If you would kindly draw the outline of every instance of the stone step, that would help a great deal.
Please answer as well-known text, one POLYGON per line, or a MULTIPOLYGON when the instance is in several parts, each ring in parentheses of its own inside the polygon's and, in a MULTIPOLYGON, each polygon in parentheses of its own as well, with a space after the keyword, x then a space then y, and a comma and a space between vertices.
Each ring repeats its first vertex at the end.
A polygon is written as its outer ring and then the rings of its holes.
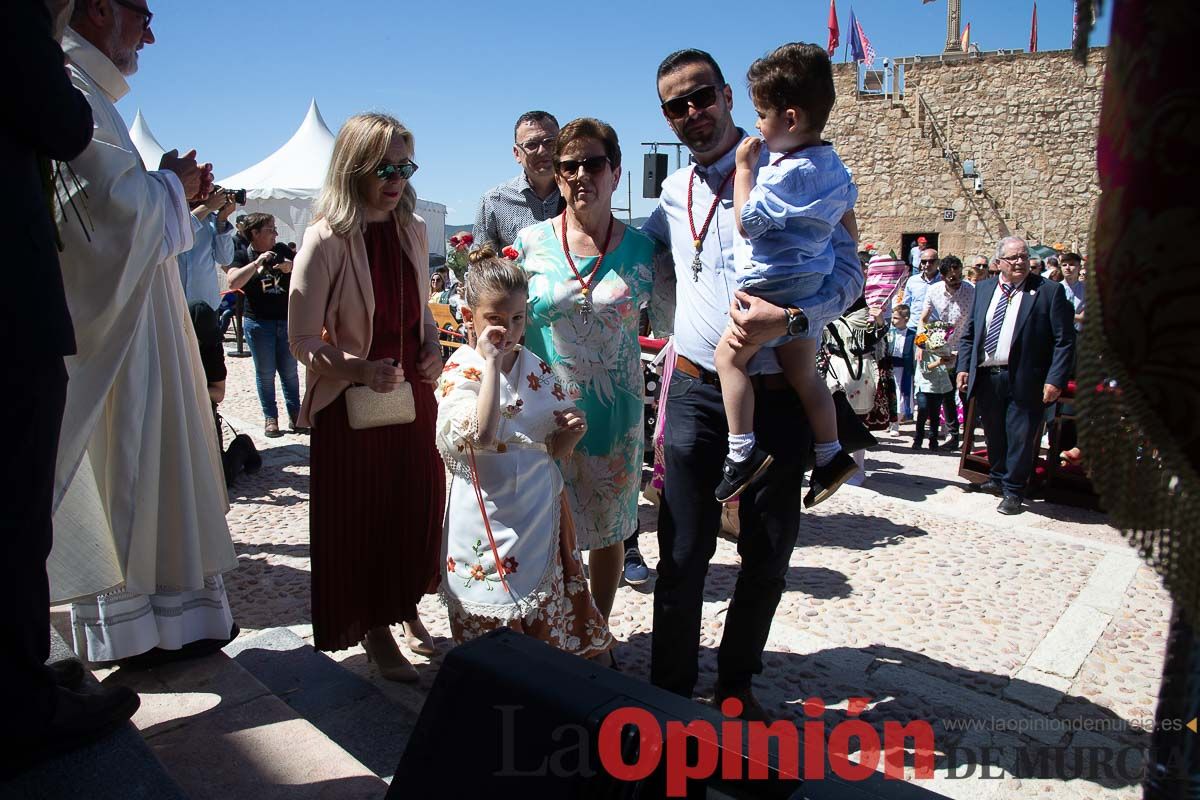
POLYGON ((140 671, 113 670, 104 683, 126 685, 138 692, 143 702, 133 721, 147 744, 191 800, 227 800, 232 797, 259 800, 378 799, 387 789, 384 781, 287 704, 225 652, 140 671))
MULTIPOLYGON (((46 761, 8 781, 0 781, 0 797, 13 800, 49 800, 61 798, 87 798, 91 800, 188 800, 188 796, 177 782, 173 779, 133 725, 128 723, 101 740, 46 761)), ((51 662, 73 657, 73 653, 56 630, 51 628, 51 662)), ((98 683, 93 675, 86 673, 83 691, 96 687, 98 683)))
POLYGON ((224 650, 293 710, 384 780, 390 781, 417 720, 425 696, 418 689, 400 684, 390 685, 387 695, 373 683, 315 649, 302 638, 288 628, 274 628, 232 643, 224 650))

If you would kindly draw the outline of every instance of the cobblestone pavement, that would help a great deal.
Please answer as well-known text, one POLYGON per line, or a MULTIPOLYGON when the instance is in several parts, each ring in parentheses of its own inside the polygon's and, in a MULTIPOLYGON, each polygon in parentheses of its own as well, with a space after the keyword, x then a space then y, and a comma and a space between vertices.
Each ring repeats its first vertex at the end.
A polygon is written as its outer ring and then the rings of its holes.
MULTIPOLYGON (((884 721, 928 720, 936 737, 935 779, 921 783, 952 798, 1140 798, 1138 774, 1158 689, 1171 601, 1160 583, 1100 513, 1034 502, 1023 516, 1005 517, 995 512, 995 497, 963 493, 954 455, 910 450, 911 425, 898 436, 886 434, 867 460, 868 477, 863 487, 848 487, 805 517, 755 691, 771 713, 801 722, 805 698, 821 697, 829 730, 849 717, 850 697, 871 698, 861 717, 880 731, 884 721)), ((230 359, 228 398, 221 408, 234 426, 253 437, 264 456, 264 468, 232 489, 229 519, 240 560, 239 570, 225 577, 234 615, 245 632, 285 625, 310 641, 307 436, 264 439, 250 359, 230 359)), ((623 671, 648 679, 653 581, 639 587, 621 586, 611 618, 623 671)), ((715 678, 717 646, 738 567, 736 538, 722 536, 707 579, 701 655, 701 690, 715 678)), ((388 695, 419 708, 421 692, 378 679, 359 648, 332 654, 342 665, 375 681, 388 695)), ((432 595, 421 603, 420 614, 444 651, 451 646, 444 609, 432 595)), ((642 509, 641 548, 652 568, 657 561, 656 508, 647 501, 642 509)), ((431 686, 439 660, 416 657, 423 689, 431 686)))

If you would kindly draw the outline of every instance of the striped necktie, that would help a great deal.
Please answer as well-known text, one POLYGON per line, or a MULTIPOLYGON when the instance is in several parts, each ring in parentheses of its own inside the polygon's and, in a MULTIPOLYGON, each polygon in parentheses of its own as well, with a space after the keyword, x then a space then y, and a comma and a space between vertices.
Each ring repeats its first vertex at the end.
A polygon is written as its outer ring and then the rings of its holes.
POLYGON ((990 358, 995 356, 1007 310, 1016 286, 1003 283, 999 284, 1002 294, 1001 300, 997 305, 988 326, 985 342, 985 352, 990 358))

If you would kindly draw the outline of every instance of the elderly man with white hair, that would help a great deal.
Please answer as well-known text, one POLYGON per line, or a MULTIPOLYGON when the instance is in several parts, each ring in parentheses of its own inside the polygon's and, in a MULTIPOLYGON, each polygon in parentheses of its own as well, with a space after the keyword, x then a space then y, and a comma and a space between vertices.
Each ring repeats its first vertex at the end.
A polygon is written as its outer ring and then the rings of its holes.
POLYGON ((1021 513, 1024 493, 1032 471, 1038 439, 1038 428, 1047 405, 1056 401, 1067 383, 1074 359, 1075 337, 1071 306, 1064 292, 1054 283, 1030 272, 1028 245, 1019 237, 1004 237, 997 246, 999 276, 979 282, 959 346, 957 362, 958 391, 977 399, 987 443, 990 477, 983 484, 969 488, 1003 496, 997 510, 1008 515, 1021 513))
POLYGON ((193 151, 180 158, 174 150, 163 157, 160 170, 147 172, 114 103, 130 90, 126 78, 137 71, 139 49, 156 41, 151 28, 152 12, 139 0, 77 0, 63 43, 72 83, 87 98, 96 124, 92 144, 69 164, 78 178, 66 189, 75 206, 86 207, 85 226, 68 209, 60 214, 63 277, 78 340, 78 353, 65 362, 70 377, 55 480, 55 545, 49 562, 52 597, 59 602, 71 600, 76 653, 89 662, 109 662, 153 652, 162 657, 197 654, 226 643, 235 630, 220 574, 237 564, 225 518, 228 504, 203 370, 174 258, 194 244, 188 199, 204 199, 211 189, 211 167, 197 165, 193 151))

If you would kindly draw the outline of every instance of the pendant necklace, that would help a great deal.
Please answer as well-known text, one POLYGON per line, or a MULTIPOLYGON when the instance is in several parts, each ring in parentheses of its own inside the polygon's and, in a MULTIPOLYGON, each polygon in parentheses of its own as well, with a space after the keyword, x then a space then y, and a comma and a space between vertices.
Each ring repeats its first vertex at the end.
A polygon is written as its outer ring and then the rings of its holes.
POLYGON ((611 214, 603 245, 600 249, 599 256, 587 280, 582 277, 576 266, 569 250, 567 235, 566 212, 561 215, 562 236, 561 243, 566 260, 581 288, 582 299, 577 307, 577 311, 585 324, 589 323, 594 307, 591 298, 591 285, 600 271, 612 236, 615 219, 611 214))
POLYGON ((735 174, 736 170, 732 170, 722 182, 714 197, 699 233, 696 229, 693 211, 693 186, 696 180, 696 168, 694 166, 689 180, 687 196, 687 213, 695 251, 694 258, 692 262, 693 280, 697 282, 702 269, 701 254, 703 243, 723 193, 735 174))

